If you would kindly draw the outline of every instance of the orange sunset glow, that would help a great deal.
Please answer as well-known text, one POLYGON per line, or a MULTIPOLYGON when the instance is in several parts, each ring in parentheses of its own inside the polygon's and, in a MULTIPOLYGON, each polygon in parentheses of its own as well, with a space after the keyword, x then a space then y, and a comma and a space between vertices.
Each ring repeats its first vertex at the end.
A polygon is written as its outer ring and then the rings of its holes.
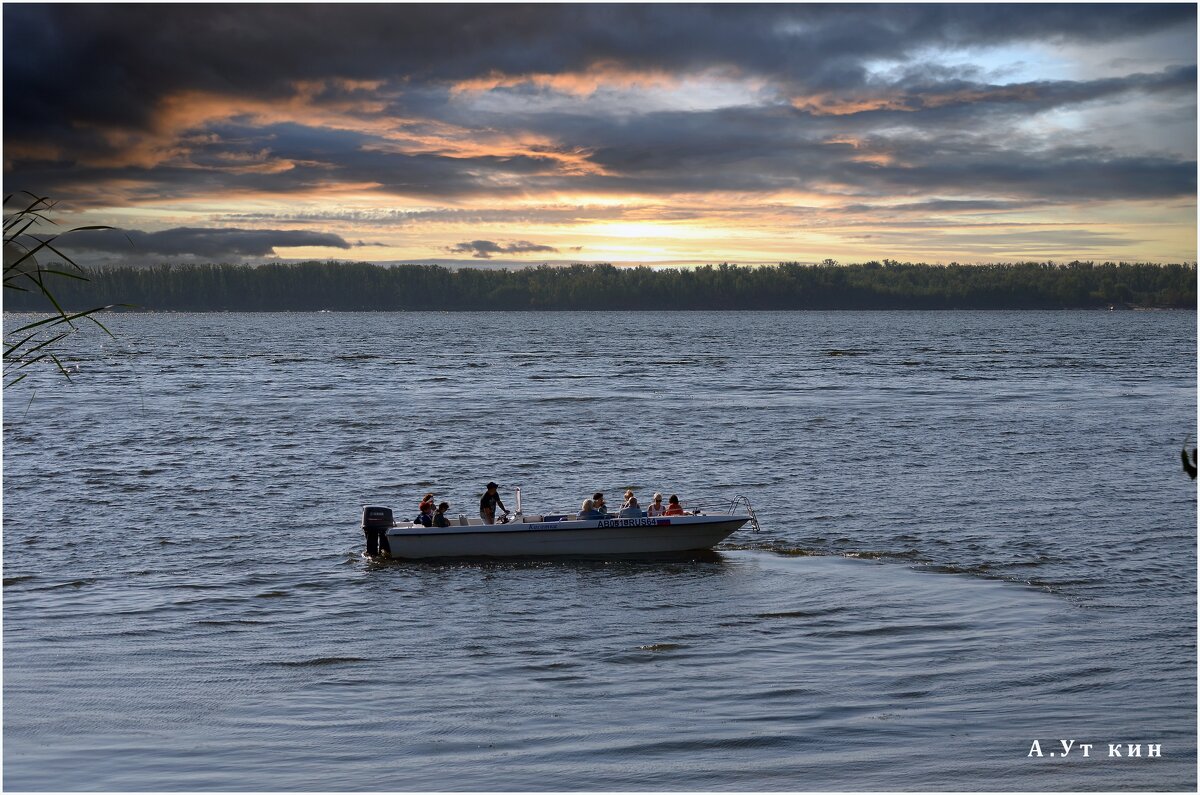
POLYGON ((882 259, 977 262, 1061 259, 1188 261, 1196 259, 1196 53, 1194 5, 1106 5, 1084 16, 1049 6, 671 6, 6 5, 5 9, 5 175, 7 191, 26 190, 60 200, 64 225, 105 224, 145 234, 136 250, 120 240, 80 237, 78 256, 90 262, 252 262, 307 259, 508 264, 587 262, 690 264, 882 259), (225 246, 186 248, 194 229, 220 230, 225 246))

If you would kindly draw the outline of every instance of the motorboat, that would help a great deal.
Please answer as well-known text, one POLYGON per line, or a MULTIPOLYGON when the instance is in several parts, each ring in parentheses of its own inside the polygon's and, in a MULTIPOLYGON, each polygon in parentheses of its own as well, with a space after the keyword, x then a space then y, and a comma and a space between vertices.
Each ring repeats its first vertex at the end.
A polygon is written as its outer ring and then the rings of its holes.
POLYGON ((516 512, 499 517, 495 524, 485 524, 481 518, 456 517, 445 527, 428 526, 414 521, 396 521, 390 507, 363 506, 362 525, 367 537, 368 555, 379 554, 402 559, 481 557, 507 557, 639 555, 711 549, 748 523, 759 531, 760 526, 748 499, 742 495, 726 500, 690 503, 682 515, 648 517, 643 510, 625 510, 619 513, 583 516, 577 513, 535 514, 522 512, 519 488, 517 492, 516 512))

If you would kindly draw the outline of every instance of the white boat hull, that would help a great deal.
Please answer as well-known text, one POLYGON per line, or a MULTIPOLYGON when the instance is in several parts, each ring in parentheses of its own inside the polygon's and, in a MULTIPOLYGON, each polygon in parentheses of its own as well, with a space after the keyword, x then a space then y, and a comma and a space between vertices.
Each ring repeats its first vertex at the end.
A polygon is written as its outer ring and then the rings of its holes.
POLYGON ((749 521, 749 516, 727 515, 700 515, 648 518, 556 521, 548 522, 531 521, 496 525, 474 524, 442 528, 407 525, 388 529, 387 538, 393 558, 486 557, 509 557, 627 555, 678 552, 709 549, 722 541, 749 521))

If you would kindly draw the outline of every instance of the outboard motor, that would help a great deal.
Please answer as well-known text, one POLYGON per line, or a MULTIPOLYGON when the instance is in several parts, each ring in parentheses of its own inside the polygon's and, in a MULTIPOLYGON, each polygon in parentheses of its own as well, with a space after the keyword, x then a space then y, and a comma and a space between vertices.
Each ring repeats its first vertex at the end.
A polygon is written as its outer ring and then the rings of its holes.
POLYGON ((393 512, 390 508, 375 506, 363 506, 362 525, 366 538, 366 555, 375 556, 381 551, 391 556, 390 545, 387 538, 387 532, 394 524, 393 512))

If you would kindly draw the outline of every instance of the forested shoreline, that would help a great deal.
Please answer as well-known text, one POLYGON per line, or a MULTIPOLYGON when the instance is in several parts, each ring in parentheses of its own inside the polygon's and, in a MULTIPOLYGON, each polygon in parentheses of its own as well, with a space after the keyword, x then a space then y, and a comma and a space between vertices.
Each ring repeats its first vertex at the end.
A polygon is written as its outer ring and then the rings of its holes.
MULTIPOLYGON (((52 291, 64 309, 79 310, 101 305, 122 304, 144 311, 285 311, 623 310, 959 309, 1196 308, 1196 263, 1174 264, 1072 262, 945 266, 884 261, 850 265, 785 263, 762 267, 723 265, 683 268, 615 267, 610 265, 545 266, 517 269, 446 268, 434 265, 379 266, 368 263, 309 262, 296 264, 240 265, 167 265, 145 268, 111 267, 88 271, 88 280, 57 279, 52 291)), ((49 307, 37 293, 5 290, 4 309, 12 311, 42 311, 49 307)))

